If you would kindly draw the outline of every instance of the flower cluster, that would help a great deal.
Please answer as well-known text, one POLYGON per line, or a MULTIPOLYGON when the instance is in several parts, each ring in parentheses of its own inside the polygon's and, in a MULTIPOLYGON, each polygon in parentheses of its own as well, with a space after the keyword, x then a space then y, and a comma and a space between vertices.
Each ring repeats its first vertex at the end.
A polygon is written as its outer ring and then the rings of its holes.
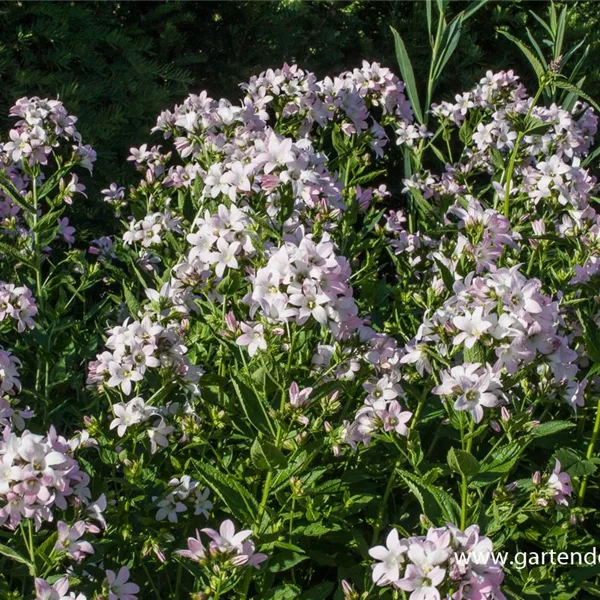
POLYGON ((0 524, 15 530, 23 518, 33 519, 36 529, 40 528, 43 521, 51 521, 53 517, 53 507, 63 510, 67 509, 69 503, 77 507, 90 502, 89 476, 81 470, 72 453, 82 441, 78 438, 68 440, 58 435, 54 429, 50 429, 47 436, 40 436, 24 430, 20 435, 12 431, 7 427, 0 442, 0 460, 2 467, 0 474, 0 497, 2 504, 0 511, 0 524))
POLYGON ((387 536, 385 546, 377 546, 369 550, 369 555, 378 562, 373 566, 372 579, 379 586, 391 585, 395 588, 410 593, 409 600, 438 600, 443 597, 476 600, 505 600, 500 588, 504 577, 502 567, 497 564, 492 554, 493 546, 490 539, 480 534, 479 526, 473 525, 462 531, 449 523, 446 527, 429 529, 427 535, 407 538, 400 538, 397 530, 393 529, 387 536))
POLYGON ((110 329, 106 345, 113 352, 105 351, 89 364, 88 384, 100 386, 105 383, 108 387, 119 387, 127 395, 131 394, 134 384, 143 380, 147 369, 167 368, 170 373, 184 380, 194 388, 202 372, 186 360, 185 355, 187 349, 174 327, 163 326, 146 315, 139 321, 125 320, 122 325, 110 329))
POLYGON ((249 82, 240 86, 246 91, 247 97, 260 111, 272 108, 286 120, 294 124, 299 137, 308 135, 314 127, 324 127, 331 122, 337 122, 346 136, 359 134, 367 138, 369 145, 377 156, 383 156, 383 149, 389 140, 382 125, 391 124, 397 128, 410 126, 413 117, 411 107, 404 94, 404 84, 389 69, 377 64, 363 61, 362 67, 341 74, 333 78, 327 77, 319 82, 313 73, 302 70, 296 65, 286 65, 281 69, 269 70, 251 78, 249 82), (374 118, 373 109, 377 109, 381 116, 381 123, 374 118))
POLYGON ((256 252, 253 245, 251 227, 253 223, 246 206, 240 209, 233 203, 228 207, 220 203, 216 213, 211 215, 209 211, 205 211, 204 216, 198 217, 193 225, 195 232, 187 234, 187 240, 191 247, 184 261, 174 266, 174 280, 194 288, 201 287, 209 293, 215 281, 210 279, 214 271, 217 282, 221 280, 228 269, 240 269, 240 260, 251 256, 256 252))
POLYGON ((452 181, 455 189, 464 186, 465 179, 482 172, 494 174, 515 151, 516 159, 512 182, 493 182, 493 189, 503 199, 508 190, 510 198, 523 199, 531 213, 527 219, 532 225, 537 216, 545 215, 548 205, 555 214, 549 219, 557 232, 563 230, 564 208, 570 213, 566 220, 595 217, 595 211, 589 211, 589 199, 597 182, 581 164, 581 160, 589 153, 599 120, 589 106, 578 103, 569 111, 555 104, 549 107, 532 106, 533 101, 512 71, 495 73, 488 72, 474 89, 456 97, 457 103, 444 102, 433 107, 433 112, 444 125, 451 126, 472 127, 472 146, 467 145, 459 164, 448 167, 443 177, 433 176, 414 184, 428 197, 433 196, 438 198, 448 193, 443 181, 452 181))
MULTIPOLYGON (((252 291, 243 299, 250 307, 250 317, 254 316, 258 310, 269 321, 276 323, 294 323, 302 325, 308 322, 315 322, 328 328, 336 339, 342 339, 349 336, 361 323, 348 281, 350 277, 350 269, 346 259, 336 254, 334 245, 327 234, 323 234, 320 242, 315 242, 310 235, 303 236, 303 231, 299 228, 295 239, 291 238, 281 247, 272 249, 268 262, 251 277, 252 291)), ((239 345, 247 345, 261 332, 254 327, 252 334, 248 329, 238 340, 239 345)))
POLYGON ((454 286, 455 295, 448 299, 431 317, 424 320, 416 336, 406 347, 407 354, 400 361, 414 363, 421 374, 432 371, 432 360, 436 353, 444 360, 462 355, 463 364, 441 373, 442 383, 432 391, 443 396, 458 396, 454 407, 459 410, 470 410, 476 421, 480 421, 483 415, 482 406, 495 406, 501 403, 503 382, 523 368, 540 377, 547 392, 560 393, 575 407, 581 403, 578 393, 573 398, 573 386, 585 389, 575 379, 578 369, 575 361, 579 355, 569 347, 569 340, 561 330, 562 320, 558 303, 541 293, 541 281, 525 278, 517 265, 509 269, 501 268, 492 273, 479 277, 472 273, 462 281, 457 281, 454 286), (476 356, 479 360, 473 364, 465 359, 476 356))
POLYGON ((23 332, 27 329, 33 329, 34 325, 33 317, 35 317, 38 311, 36 303, 31 291, 27 286, 17 286, 11 283, 0 281, 0 323, 8 318, 15 320, 19 333, 23 332))
POLYGON ((165 213, 158 212, 149 214, 139 221, 132 219, 129 223, 129 230, 122 236, 125 243, 131 245, 137 242, 144 248, 160 244, 162 240, 161 236, 168 232, 181 233, 179 222, 180 218, 172 217, 167 210, 165 213))
POLYGON ((253 530, 244 530, 236 533, 234 523, 230 520, 226 520, 221 523, 218 531, 208 528, 200 530, 209 537, 210 541, 207 548, 203 543, 197 530, 196 537, 190 537, 187 542, 188 550, 178 550, 179 554, 193 561, 204 565, 213 563, 229 565, 235 567, 251 566, 256 568, 268 558, 266 554, 255 552, 255 543, 249 538, 253 530))
POLYGON ((177 188, 188 187, 199 177, 204 184, 200 200, 226 198, 240 206, 251 205, 258 197, 272 219, 276 218, 281 208, 289 206, 284 222, 285 229, 292 230, 301 222, 310 227, 315 221, 334 220, 344 206, 341 200, 340 185, 327 169, 325 157, 315 151, 309 139, 295 142, 278 134, 270 128, 252 104, 237 107, 225 100, 215 101, 204 93, 199 96, 191 96, 172 112, 167 111, 160 116, 155 130, 164 132, 165 137, 174 137, 175 149, 188 164, 184 167, 177 165, 164 170, 163 166, 157 171, 153 164, 166 164, 166 158, 157 159, 158 147, 148 156, 148 152, 138 153, 137 161, 141 168, 152 173, 152 178, 161 177, 165 186, 177 188), (204 157, 216 155, 218 159, 207 162, 204 157))
POLYGON ((168 485, 172 490, 163 498, 157 503, 158 509, 155 517, 157 521, 167 520, 172 523, 178 522, 178 513, 182 513, 186 512, 188 508, 185 502, 192 502, 195 516, 202 515, 208 519, 210 511, 213 507, 213 503, 209 500, 210 492, 209 488, 201 488, 199 482, 191 480, 190 476, 185 475, 179 479, 175 478, 169 481, 168 485))

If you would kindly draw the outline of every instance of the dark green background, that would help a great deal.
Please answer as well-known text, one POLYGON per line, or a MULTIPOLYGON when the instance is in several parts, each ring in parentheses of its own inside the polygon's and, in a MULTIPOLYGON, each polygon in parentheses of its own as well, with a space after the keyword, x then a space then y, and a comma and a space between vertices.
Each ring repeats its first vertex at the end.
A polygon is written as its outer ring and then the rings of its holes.
MULTIPOLYGON (((4 131, 10 125, 6 113, 15 99, 25 95, 60 96, 71 112, 80 117, 79 129, 99 153, 94 183, 87 182, 92 194, 112 181, 131 182, 134 170, 126 160, 129 147, 146 141, 157 114, 191 93, 206 89, 215 97, 237 98, 237 84, 264 69, 293 61, 323 77, 360 65, 362 59, 378 61, 397 70, 389 26, 394 26, 404 37, 416 72, 417 85, 427 77, 429 46, 426 39, 425 2, 413 1, 286 1, 222 2, 0 2, 0 117, 4 131)), ((488 70, 514 69, 531 84, 531 68, 514 45, 496 32, 500 26, 523 38, 526 24, 541 39, 541 28, 527 11, 547 17, 548 2, 490 2, 467 23, 458 49, 449 64, 436 94, 437 99, 452 98, 454 93, 468 89, 488 70)), ((594 2, 573 2, 567 30, 567 49, 572 41, 598 29, 600 9, 594 2)), ((586 91, 595 97, 600 96, 598 70, 600 54, 598 39, 587 39, 593 45, 587 64, 586 91)), ((450 2, 450 14, 464 8, 467 2, 450 2)))

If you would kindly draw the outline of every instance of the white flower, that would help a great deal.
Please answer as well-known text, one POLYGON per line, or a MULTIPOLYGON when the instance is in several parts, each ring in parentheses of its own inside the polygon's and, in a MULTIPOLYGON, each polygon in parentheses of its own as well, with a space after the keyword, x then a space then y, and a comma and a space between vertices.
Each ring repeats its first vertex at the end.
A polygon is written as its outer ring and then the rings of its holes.
POLYGON ((230 244, 223 238, 218 238, 217 245, 218 251, 213 253, 212 260, 216 263, 215 272, 218 277, 222 277, 226 267, 237 269, 238 267, 238 262, 235 256, 242 245, 238 242, 234 242, 230 244))
POLYGON ((195 491, 196 498, 194 503, 195 509, 194 515, 202 515, 206 518, 209 518, 209 514, 213 507, 213 503, 208 499, 210 494, 209 488, 205 488, 201 490, 198 487, 195 491))
POLYGON ((124 435, 128 427, 141 422, 146 419, 145 408, 145 403, 141 397, 137 397, 126 403, 120 403, 113 405, 112 410, 115 416, 110 425, 110 429, 117 427, 117 434, 121 437, 124 435))
POLYGON ((248 351, 250 356, 254 355, 258 349, 265 350, 267 349, 267 344, 264 335, 264 328, 262 324, 258 324, 252 327, 243 322, 239 324, 243 334, 236 339, 236 343, 241 346, 248 346, 248 351))
POLYGON ((483 317, 483 307, 478 307, 472 313, 466 312, 464 316, 459 316, 452 319, 453 324, 461 331, 453 340, 453 344, 457 345, 464 342, 465 348, 472 348, 487 330, 494 326, 495 322, 492 316, 483 317))

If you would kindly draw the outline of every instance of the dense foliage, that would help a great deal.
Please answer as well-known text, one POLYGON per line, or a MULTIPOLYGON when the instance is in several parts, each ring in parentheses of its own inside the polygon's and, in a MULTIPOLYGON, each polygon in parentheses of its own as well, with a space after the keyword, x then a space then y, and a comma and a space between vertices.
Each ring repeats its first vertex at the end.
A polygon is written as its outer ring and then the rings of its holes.
POLYGON ((61 101, 23 96, 10 107, 10 129, 0 144, 0 598, 18 600, 256 599, 565 600, 600 595, 600 566, 540 561, 541 552, 589 552, 600 544, 597 522, 600 359, 600 218, 596 209, 597 105, 582 89, 586 51, 565 35, 568 12, 553 9, 542 23, 549 44, 509 38, 532 73, 527 87, 512 70, 487 71, 457 94, 445 82, 464 33, 488 6, 472 4, 460 12, 440 1, 421 24, 430 41, 424 77, 402 32, 390 35, 403 79, 372 60, 323 79, 294 64, 248 76, 237 103, 195 92, 158 116, 150 139, 127 153, 136 184, 104 179, 95 194, 85 187, 98 158, 81 123, 61 101), (103 206, 104 227, 89 235, 76 227, 82 206, 103 206), (526 551, 530 561, 513 560, 526 551))
MULTIPOLYGON (((15 98, 25 95, 58 96, 79 117, 82 132, 98 153, 97 178, 85 182, 89 188, 99 192, 103 181, 117 179, 124 183, 132 182, 131 170, 126 168, 127 148, 141 144, 157 113, 165 107, 181 101, 189 91, 206 90, 215 97, 236 97, 238 83, 275 64, 298 63, 312 71, 332 76, 365 60, 389 64, 395 63, 394 43, 388 32, 390 25, 402 33, 414 65, 417 82, 426 81, 429 62, 424 2, 350 0, 199 2, 165 2, 0 2, 0 15, 4 24, 0 36, 0 123, 8 127, 7 113, 15 98)), ((441 77, 440 94, 449 97, 466 89, 489 69, 514 68, 529 86, 536 84, 532 71, 516 47, 497 32, 500 27, 521 38, 526 26, 539 41, 547 33, 533 15, 546 18, 548 2, 493 2, 489 2, 463 27, 457 50, 441 77)), ((570 7, 566 43, 584 39, 591 46, 586 68, 586 88, 593 97, 600 95, 598 72, 600 49, 592 34, 599 25, 595 2, 578 2, 570 7)), ((107 216, 97 208, 81 207, 79 213, 89 214, 101 222, 107 216)), ((462 2, 449 4, 451 13, 459 12, 462 2)))

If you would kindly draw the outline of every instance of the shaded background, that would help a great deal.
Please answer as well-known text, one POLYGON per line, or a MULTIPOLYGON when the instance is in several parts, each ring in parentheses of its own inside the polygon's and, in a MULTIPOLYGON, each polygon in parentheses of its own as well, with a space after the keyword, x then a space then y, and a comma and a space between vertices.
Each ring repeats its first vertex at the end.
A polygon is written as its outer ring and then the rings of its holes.
MULTIPOLYGON (((10 122, 6 115, 14 100, 24 95, 60 96, 70 112, 80 117, 78 128, 99 153, 94 180, 86 183, 91 194, 113 181, 131 182, 135 172, 126 160, 129 147, 148 141, 149 132, 159 112, 182 100, 189 93, 207 89, 212 97, 238 98, 238 83, 263 70, 294 62, 322 77, 361 65, 361 59, 376 60, 398 72, 389 27, 394 26, 404 38, 415 70, 417 85, 426 78, 429 57, 424 1, 383 1, 279 0, 275 1, 188 2, 0 2, 0 124, 5 132, 10 122)), ((532 69, 515 46, 496 31, 502 27, 523 38, 525 25, 542 38, 541 27, 528 11, 547 17, 548 2, 491 1, 466 23, 458 49, 451 60, 436 94, 438 101, 470 88, 488 70, 513 69, 532 86, 532 69)), ((567 29, 566 47, 600 25, 599 5, 592 2, 573 2, 567 29)), ((586 91, 595 98, 599 98, 600 41, 588 40, 592 45, 587 70, 586 91)), ((450 13, 465 7, 467 3, 456 1, 450 3, 450 13)))

